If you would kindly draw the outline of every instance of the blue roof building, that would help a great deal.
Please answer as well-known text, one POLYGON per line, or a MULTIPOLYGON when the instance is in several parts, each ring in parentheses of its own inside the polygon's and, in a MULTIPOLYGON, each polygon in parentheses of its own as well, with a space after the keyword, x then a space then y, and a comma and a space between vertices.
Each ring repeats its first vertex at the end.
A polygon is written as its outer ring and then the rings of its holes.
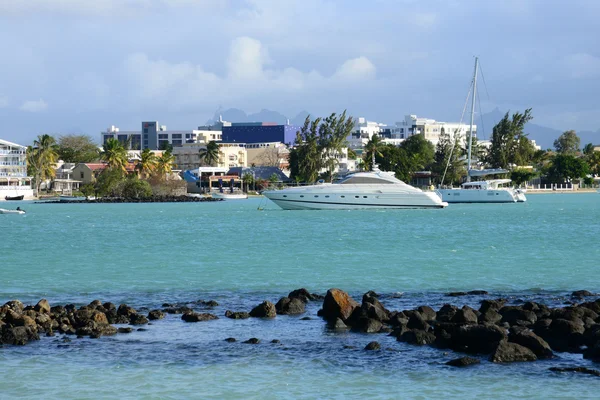
POLYGON ((233 123, 222 126, 222 142, 253 143, 265 143, 280 142, 287 144, 293 145, 296 137, 296 133, 301 129, 301 127, 290 125, 279 125, 268 123, 257 122, 255 123, 233 123))

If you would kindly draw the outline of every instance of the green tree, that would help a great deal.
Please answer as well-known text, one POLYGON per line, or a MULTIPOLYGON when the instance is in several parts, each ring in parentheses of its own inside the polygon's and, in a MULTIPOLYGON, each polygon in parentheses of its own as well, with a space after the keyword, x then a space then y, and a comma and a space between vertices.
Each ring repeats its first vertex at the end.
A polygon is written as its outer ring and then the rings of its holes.
POLYGON ((89 163, 98 160, 99 154, 98 146, 90 136, 86 135, 76 135, 73 134, 69 135, 60 136, 58 142, 58 149, 57 151, 59 159, 67 163, 89 163))
POLYGON ((335 169, 339 163, 339 159, 343 154, 344 148, 348 146, 347 138, 351 133, 354 127, 355 122, 353 118, 346 115, 346 110, 338 117, 335 112, 328 116, 319 127, 319 148, 323 150, 324 163, 328 170, 330 179, 333 179, 335 169))
POLYGON ((89 184, 85 184, 80 187, 80 191, 87 199, 95 193, 95 188, 93 184, 91 183, 87 183, 89 184))
POLYGON ((115 168, 107 167, 100 173, 96 180, 95 185, 95 189, 96 193, 100 196, 109 196, 116 197, 120 196, 120 192, 121 184, 125 177, 125 174, 123 170, 119 168, 115 168))
POLYGON ((517 168, 511 171, 510 179, 519 187, 524 183, 531 180, 533 178, 537 175, 536 173, 530 170, 525 169, 521 168, 517 168))
POLYGON ((558 153, 553 157, 552 163, 548 170, 547 175, 548 178, 551 182, 556 183, 569 182, 573 180, 577 180, 585 177, 589 172, 589 165, 582 159, 569 154, 558 153))
POLYGON ((164 151, 161 156, 157 157, 156 164, 156 171, 158 175, 162 178, 166 178, 167 174, 171 172, 173 168, 175 158, 170 151, 164 151))
POLYGON ((269 178, 269 182, 271 186, 272 186, 276 185, 279 181, 279 176, 275 173, 273 173, 269 178))
POLYGON ((559 138, 554 141, 554 146, 557 152, 563 154, 575 155, 579 152, 580 144, 580 139, 574 130, 568 130, 563 133, 559 138))
POLYGON ((594 145, 591 143, 589 143, 585 145, 583 149, 583 154, 587 156, 589 156, 594 153, 594 145))
POLYGON ((252 174, 247 172, 248 173, 244 173, 242 177, 242 181, 245 186, 246 190, 246 192, 248 192, 250 185, 254 182, 254 178, 252 174))
POLYGON ((58 160, 58 146, 54 137, 47 134, 37 136, 39 137, 33 141, 33 146, 28 146, 27 151, 28 175, 32 176, 34 180, 37 194, 39 195, 39 193, 42 181, 54 178, 56 164, 58 160))
POLYGON ((173 150, 173 145, 170 143, 166 141, 162 141, 159 147, 159 150, 171 152, 172 154, 173 150))
POLYGON ((294 146, 289 152, 290 173, 292 178, 301 182, 316 182, 320 171, 324 167, 323 154, 319 145, 319 139, 318 130, 321 122, 321 118, 317 118, 311 122, 310 116, 307 116, 304 124, 300 131, 297 132, 294 146))
POLYGON ((590 169, 590 173, 591 173, 596 176, 600 176, 600 152, 598 151, 594 151, 586 157, 586 161, 588 164, 590 169))
POLYGON ((200 149, 199 152, 200 161, 203 161, 210 166, 214 166, 217 164, 219 157, 219 145, 214 141, 210 141, 205 148, 200 149))
POLYGON ((134 175, 125 179, 121 181, 119 186, 120 196, 127 198, 144 198, 152 196, 152 188, 149 182, 141 180, 134 175))
POLYGON ((108 164, 109 168, 113 169, 117 169, 125 173, 126 171, 126 167, 128 164, 127 151, 125 147, 118 140, 113 138, 108 138, 104 144, 102 150, 100 154, 100 158, 108 164))
POLYGON ((365 146, 363 154, 363 161, 366 170, 373 170, 373 161, 378 157, 383 157, 382 151, 385 146, 385 144, 379 135, 374 134, 365 146))
POLYGON ((153 173, 156 168, 158 161, 157 157, 149 148, 145 148, 141 153, 140 158, 135 167, 138 172, 139 176, 143 178, 148 178, 153 173))
POLYGON ((525 140, 528 140, 524 131, 524 125, 532 119, 531 109, 527 109, 524 113, 515 112, 512 116, 511 120, 508 111, 503 118, 493 129, 490 149, 487 161, 493 168, 508 168, 510 164, 518 164, 527 163, 526 158, 532 156, 530 153, 531 148, 525 145, 525 140))
POLYGON ((454 139, 442 129, 439 140, 436 146, 436 150, 434 156, 434 161, 431 167, 432 172, 437 176, 437 182, 443 185, 448 184, 459 183, 462 177, 465 173, 465 164, 460 158, 459 143, 460 139, 458 135, 454 135, 454 139))

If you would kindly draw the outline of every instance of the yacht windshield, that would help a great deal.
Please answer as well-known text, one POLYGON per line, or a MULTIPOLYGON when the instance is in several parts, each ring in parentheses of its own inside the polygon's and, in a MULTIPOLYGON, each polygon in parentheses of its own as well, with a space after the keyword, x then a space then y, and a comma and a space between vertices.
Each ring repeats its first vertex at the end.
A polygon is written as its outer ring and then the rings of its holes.
POLYGON ((393 184, 394 182, 376 177, 362 176, 351 176, 339 183, 342 184, 393 184))

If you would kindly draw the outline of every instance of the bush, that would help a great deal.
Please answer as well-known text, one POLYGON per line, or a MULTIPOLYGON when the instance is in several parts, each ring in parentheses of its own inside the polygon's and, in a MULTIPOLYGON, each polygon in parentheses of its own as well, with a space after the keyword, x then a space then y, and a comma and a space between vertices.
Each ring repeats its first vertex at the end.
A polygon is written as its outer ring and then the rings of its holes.
POLYGON ((130 198, 144 198, 152 196, 152 189, 150 185, 147 181, 141 180, 136 177, 134 178, 129 178, 123 181, 120 185, 120 193, 121 197, 130 198))

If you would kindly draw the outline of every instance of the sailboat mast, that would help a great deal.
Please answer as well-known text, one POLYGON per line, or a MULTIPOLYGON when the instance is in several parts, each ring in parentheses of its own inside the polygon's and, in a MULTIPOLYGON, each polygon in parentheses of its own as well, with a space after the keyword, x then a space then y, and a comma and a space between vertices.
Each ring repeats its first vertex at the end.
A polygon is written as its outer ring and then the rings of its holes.
POLYGON ((470 173, 471 167, 471 161, 472 151, 471 153, 472 139, 473 128, 475 107, 476 87, 477 76, 478 62, 478 57, 475 57, 475 64, 473 78, 473 82, 472 89, 473 87, 470 124, 468 144, 468 163, 467 167, 468 171, 467 178, 467 182, 471 181, 470 173))

